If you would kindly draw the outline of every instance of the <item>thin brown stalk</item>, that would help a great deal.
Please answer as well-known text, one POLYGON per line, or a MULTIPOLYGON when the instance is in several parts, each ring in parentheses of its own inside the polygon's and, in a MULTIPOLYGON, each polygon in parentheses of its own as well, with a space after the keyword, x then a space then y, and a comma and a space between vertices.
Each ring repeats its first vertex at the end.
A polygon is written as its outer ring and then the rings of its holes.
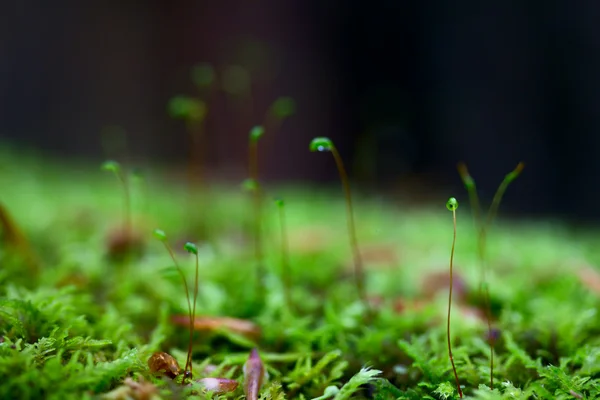
POLYGON ((284 293, 288 309, 291 309, 292 305, 291 294, 291 273, 289 257, 289 245, 288 241, 285 217, 284 205, 280 203, 279 208, 279 213, 281 233, 281 262, 282 274, 284 286, 284 293))
POLYGON ((345 195, 347 214, 347 220, 350 244, 353 254, 355 278, 356 285, 359 298, 367 308, 369 308, 364 283, 364 271, 362 259, 359 248, 356 233, 353 208, 352 199, 349 181, 347 173, 340 155, 336 148, 332 145, 331 151, 335 160, 344 189, 345 195))
MULTIPOLYGON (((188 375, 191 379, 191 355, 194 325, 195 305, 194 306, 194 314, 192 313, 192 309, 187 281, 183 272, 177 262, 171 247, 165 240, 163 243, 173 261, 176 268, 182 280, 185 290, 186 298, 188 305, 189 326, 190 338, 187 357, 185 366, 184 371, 184 377, 188 375)), ((196 276, 196 283, 197 281, 197 274, 196 276)), ((195 303, 195 297, 194 300, 195 303)))

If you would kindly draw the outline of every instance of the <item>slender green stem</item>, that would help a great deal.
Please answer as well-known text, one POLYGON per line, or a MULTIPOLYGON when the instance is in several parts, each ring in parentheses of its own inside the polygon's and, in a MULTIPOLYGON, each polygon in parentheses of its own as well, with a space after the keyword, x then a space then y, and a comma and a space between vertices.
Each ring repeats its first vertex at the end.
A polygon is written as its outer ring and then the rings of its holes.
POLYGON ((263 262, 262 239, 261 221, 262 213, 262 193, 258 178, 258 154, 257 141, 250 140, 249 145, 249 173, 250 177, 255 183, 257 187, 253 191, 254 215, 255 219, 254 224, 254 244, 257 280, 257 291, 261 294, 263 287, 263 281, 264 271, 263 262))
POLYGON ((195 283, 194 290, 193 307, 192 311, 190 315, 190 335, 188 347, 188 352, 186 366, 186 371, 189 371, 189 377, 192 378, 192 363, 193 341, 193 335, 195 319, 196 311, 196 306, 198 294, 199 284, 198 280, 199 272, 199 257, 197 253, 195 255, 195 283), (189 370, 187 369, 189 365, 189 370))
POLYGON ((486 269, 484 265, 485 251, 485 230, 483 229, 482 210, 477 191, 475 182, 469 173, 466 164, 462 163, 458 163, 458 170, 464 184, 468 194, 478 238, 478 257, 481 265, 480 272, 481 274, 480 279, 480 283, 484 283, 486 280, 486 269))
POLYGON ((481 208, 477 192, 475 183, 469 173, 465 164, 461 162, 458 166, 459 173, 468 192, 470 201, 472 207, 478 238, 478 256, 481 267, 481 277, 479 291, 484 303, 484 309, 488 330, 488 339, 490 347, 490 386, 493 390, 494 384, 494 353, 495 341, 492 334, 491 317, 491 306, 489 288, 486 282, 487 260, 487 233, 496 215, 503 196, 509 184, 519 176, 524 167, 524 163, 520 162, 513 171, 506 175, 497 190, 493 198, 492 203, 487 213, 485 221, 482 218, 481 208))
POLYGON ((192 309, 187 281, 183 272, 177 262, 171 247, 165 240, 163 243, 173 261, 176 268, 182 280, 184 286, 188 308, 189 322, 190 340, 188 349, 188 353, 184 370, 184 375, 191 377, 191 351, 193 334, 194 324, 194 316, 192 313, 192 309))
POLYGON ((283 281, 284 285, 285 297, 288 308, 292 308, 291 293, 291 271, 289 257, 289 246, 286 226, 284 205, 282 201, 278 203, 281 234, 281 264, 283 281))
POLYGON ((339 153, 333 144, 330 150, 335 160, 342 184, 344 188, 347 212, 347 220, 350 244, 353 254, 355 278, 356 285, 359 298, 364 304, 369 309, 368 302, 364 285, 364 271, 362 259, 359 248, 356 233, 354 218, 352 199, 349 181, 343 162, 339 153))
POLYGON ((456 383, 457 390, 461 399, 463 395, 454 361, 451 345, 451 311, 453 288, 453 263, 456 239, 456 206, 451 209, 453 216, 453 240, 451 250, 449 270, 450 270, 449 279, 450 282, 449 287, 449 298, 448 302, 447 323, 447 343, 449 356, 451 363, 456 383))
MULTIPOLYGON (((486 322, 488 339, 492 334, 491 317, 491 308, 486 274, 487 270, 486 255, 486 230, 483 222, 481 205, 477 191, 475 182, 469 173, 466 164, 459 162, 458 170, 462 180, 467 190, 472 211, 477 234, 478 252, 478 258, 480 265, 480 272, 479 295, 483 302, 484 314, 486 322)), ((490 389, 494 387, 493 379, 494 361, 494 347, 493 343, 489 342, 490 356, 490 389)))
MULTIPOLYGON (((503 196, 510 183, 519 176, 524 167, 524 163, 520 162, 513 171, 506 175, 497 190, 493 198, 492 203, 488 211, 486 220, 480 231, 480 248, 486 249, 487 233, 496 215, 503 196)), ((489 290, 488 286, 483 284, 484 280, 482 282, 485 306, 487 312, 488 330, 488 339, 490 346, 490 386, 493 390, 494 355, 495 339, 493 336, 491 325, 491 308, 489 290)), ((487 263, 487 254, 483 251, 481 251, 482 255, 481 256, 482 263, 487 263)))
POLYGON ((496 215, 501 201, 504 194, 510 183, 517 178, 520 174, 524 167, 524 163, 520 162, 513 171, 506 175, 497 190, 494 196, 492 203, 488 212, 485 226, 486 230, 490 226, 496 215))

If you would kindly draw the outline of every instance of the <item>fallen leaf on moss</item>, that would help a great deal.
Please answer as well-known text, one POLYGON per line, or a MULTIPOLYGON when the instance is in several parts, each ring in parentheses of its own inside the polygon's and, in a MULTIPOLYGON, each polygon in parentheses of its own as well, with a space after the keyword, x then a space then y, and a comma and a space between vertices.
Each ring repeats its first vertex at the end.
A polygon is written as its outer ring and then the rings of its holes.
POLYGON ((577 274, 580 281, 584 286, 595 294, 600 295, 600 272, 596 269, 590 266, 585 266, 578 271, 577 274))
MULTIPOLYGON (((436 296, 439 292, 443 291, 447 292, 449 287, 450 278, 449 271, 436 271, 427 274, 423 279, 421 285, 421 291, 425 298, 431 299, 436 296)), ((453 293, 454 299, 458 302, 465 302, 468 294, 468 287, 466 282, 459 273, 453 272, 453 293)))
POLYGON ((103 395, 102 398, 108 400, 147 400, 158 399, 158 391, 155 385, 140 378, 140 381, 135 381, 129 377, 125 379, 124 384, 103 395))
POLYGON ((223 378, 214 378, 211 377, 207 378, 203 378, 197 381, 206 391, 212 392, 216 394, 222 394, 232 392, 236 390, 239 384, 239 382, 235 380, 223 378))
MULTIPOLYGON (((215 331, 225 329, 249 338, 259 338, 261 331, 257 325, 250 321, 228 317, 206 316, 197 316, 194 321, 194 329, 198 331, 215 331)), ((171 319, 174 324, 181 326, 189 326, 189 316, 185 315, 174 315, 171 319)))

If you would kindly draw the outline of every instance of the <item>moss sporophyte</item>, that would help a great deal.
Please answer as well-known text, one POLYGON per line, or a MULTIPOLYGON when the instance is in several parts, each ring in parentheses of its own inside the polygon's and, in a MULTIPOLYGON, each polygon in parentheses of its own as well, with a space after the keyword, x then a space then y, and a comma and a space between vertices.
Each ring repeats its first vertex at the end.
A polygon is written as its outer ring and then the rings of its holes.
MULTIPOLYGON (((164 246, 173 262, 174 267, 177 271, 181 278, 188 306, 189 328, 189 341, 186 362, 183 372, 182 385, 188 379, 192 379, 192 360, 193 338, 195 315, 195 310, 198 291, 198 254, 197 247, 193 244, 188 242, 184 246, 185 250, 195 255, 196 259, 196 270, 194 291, 193 306, 190 298, 189 289, 185 275, 176 259, 165 232, 160 229, 155 229, 153 233, 156 238, 163 243, 164 246)), ((181 371, 177 362, 173 357, 163 352, 157 352, 152 355, 148 361, 148 365, 153 373, 164 373, 165 368, 167 368, 168 375, 172 378, 179 375, 181 371)))
POLYGON ((311 152, 330 152, 334 159, 337 167, 344 191, 346 204, 346 209, 349 239, 353 255, 355 283, 358 296, 366 309, 369 310, 370 308, 367 297, 364 283, 365 277, 362 259, 358 243, 354 219, 354 215, 351 191, 350 186, 349 179, 341 157, 338 151, 331 140, 326 137, 316 137, 310 143, 309 148, 311 152))
POLYGON ((453 279, 453 269, 454 253, 456 241, 456 211, 458 207, 458 202, 455 197, 451 197, 446 204, 447 209, 452 212, 453 218, 453 238, 449 266, 449 295, 448 302, 447 325, 447 339, 448 353, 456 383, 457 390, 461 399, 463 395, 454 361, 451 344, 450 325, 451 327, 451 312, 453 288, 454 284, 453 279))
POLYGON ((466 164, 461 162, 457 167, 461 178, 468 193, 474 218, 475 225, 477 230, 478 256, 481 274, 480 279, 480 295, 483 300, 486 320, 488 327, 488 332, 487 336, 490 349, 490 386, 493 390, 494 384, 494 348, 497 336, 492 328, 491 315, 490 295, 486 275, 487 265, 486 248, 488 231, 496 215, 503 196, 510 183, 516 179, 521 173, 524 167, 524 163, 520 161, 513 171, 507 174, 499 186, 493 198, 492 203, 487 213, 485 221, 483 221, 481 207, 474 179, 469 174, 466 164))

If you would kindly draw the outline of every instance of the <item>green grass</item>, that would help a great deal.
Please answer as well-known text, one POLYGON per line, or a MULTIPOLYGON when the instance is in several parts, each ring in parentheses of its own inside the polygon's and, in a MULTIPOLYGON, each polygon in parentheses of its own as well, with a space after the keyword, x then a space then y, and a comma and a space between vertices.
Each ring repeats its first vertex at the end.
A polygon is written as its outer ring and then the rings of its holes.
MULTIPOLYGON (((122 192, 114 178, 93 165, 59 165, 35 155, 0 153, 0 200, 29 240, 40 262, 36 270, 5 242, 0 243, 0 398, 107 398, 111 399, 142 398, 125 380, 144 381, 158 399, 191 395, 192 389, 151 375, 146 362, 154 351, 166 351, 184 365, 189 334, 186 327, 172 324, 171 315, 187 315, 187 302, 179 277, 172 273, 172 261, 152 233, 156 227, 167 231, 189 283, 194 279, 195 259, 182 249, 186 241, 197 242, 200 261, 199 315, 227 316, 251 320, 262 329, 257 339, 226 331, 195 332, 193 360, 194 379, 209 375, 243 380, 242 368, 252 348, 257 347, 270 375, 261 393, 264 399, 449 399, 458 398, 447 353, 445 319, 448 292, 442 288, 427 298, 431 272, 447 272, 452 238, 452 222, 444 204, 449 194, 460 199, 454 271, 469 288, 462 302, 456 294, 452 312, 453 353, 465 397, 483 399, 547 399, 598 398, 600 389, 600 296, 579 278, 583 267, 600 263, 598 236, 594 231, 574 235, 558 222, 500 221, 488 235, 489 284, 491 303, 501 335, 496 345, 495 390, 489 389, 489 351, 485 338, 488 329, 484 319, 473 316, 479 276, 476 238, 465 192, 445 194, 436 205, 416 208, 355 195, 356 228, 363 253, 368 297, 381 299, 374 317, 365 322, 365 310, 355 291, 351 250, 348 245, 343 199, 338 186, 330 188, 265 187, 266 195, 285 199, 290 249, 293 311, 287 307, 281 273, 280 234, 277 206, 267 201, 264 206, 265 299, 257 304, 254 281, 251 200, 238 184, 212 186, 204 221, 198 221, 187 207, 187 188, 170 182, 161 168, 146 171, 146 186, 132 186, 133 227, 144 238, 145 250, 140 258, 117 261, 107 257, 106 237, 122 224, 123 209, 122 192), (201 224, 209 234, 209 241, 200 243, 193 233, 201 224), (377 260, 372 254, 376 247, 396 256, 377 260), (203 372, 209 364, 217 367, 207 375, 203 372), (401 312, 393 307, 402 301, 401 312)), ((234 393, 225 398, 243 398, 242 383, 234 393)))

